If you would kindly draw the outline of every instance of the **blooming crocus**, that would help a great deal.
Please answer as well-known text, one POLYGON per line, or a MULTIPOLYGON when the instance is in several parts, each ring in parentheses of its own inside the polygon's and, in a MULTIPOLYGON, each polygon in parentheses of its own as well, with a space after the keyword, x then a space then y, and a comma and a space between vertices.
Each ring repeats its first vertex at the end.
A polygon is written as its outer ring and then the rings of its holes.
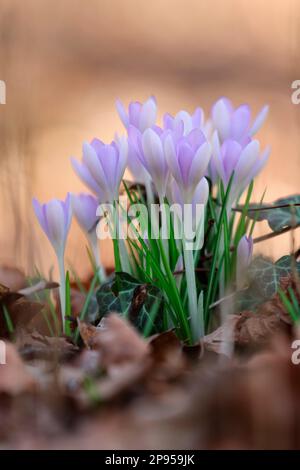
POLYGON ((259 142, 256 140, 252 140, 244 147, 237 141, 230 139, 225 140, 221 146, 216 131, 213 137, 213 153, 212 162, 216 172, 226 188, 234 171, 229 200, 231 205, 242 193, 263 168, 267 161, 270 153, 270 149, 268 146, 261 154, 259 142))
POLYGON ((252 123, 250 107, 246 104, 241 105, 235 109, 234 107, 229 99, 225 98, 221 98, 212 106, 211 118, 214 129, 218 130, 219 137, 222 142, 228 139, 232 139, 242 144, 247 143, 248 139, 254 136, 261 127, 265 120, 268 113, 268 106, 264 106, 256 117, 252 123))
POLYGON ((183 110, 179 111, 174 117, 168 113, 163 116, 164 129, 172 130, 172 131, 182 135, 186 135, 190 133, 194 129, 199 128, 197 129, 202 129, 204 126, 204 111, 199 107, 197 107, 192 115, 187 112, 188 111, 183 110))
POLYGON ((128 134, 130 144, 134 149, 139 160, 150 176, 156 189, 161 201, 165 198, 169 175, 169 169, 166 160, 163 146, 163 142, 167 134, 160 128, 157 125, 147 129, 142 133, 134 127, 130 125, 128 134))
POLYGON ((211 157, 211 147, 201 130, 195 129, 187 135, 176 142, 170 134, 166 137, 164 144, 165 156, 171 173, 181 190, 184 203, 191 203, 196 187, 205 174, 211 157))
POLYGON ((79 224, 85 233, 89 242, 99 274, 101 281, 105 280, 105 272, 101 263, 97 236, 96 231, 96 227, 99 217, 96 215, 99 202, 97 198, 89 194, 82 193, 78 195, 72 195, 72 204, 73 212, 79 224))
POLYGON ((91 143, 85 142, 83 145, 83 154, 82 163, 72 158, 72 164, 75 171, 79 177, 98 197, 101 202, 112 202, 118 199, 119 190, 120 184, 124 174, 127 162, 128 147, 126 138, 120 138, 117 143, 113 141, 111 144, 105 144, 101 141, 97 139, 93 139, 91 143))
POLYGON ((58 260, 60 275, 60 296, 62 320, 63 329, 65 326, 65 280, 64 257, 65 245, 71 222, 72 215, 71 200, 70 194, 69 193, 64 201, 54 199, 45 204, 41 204, 35 199, 33 199, 33 207, 37 218, 43 230, 48 238, 54 249, 58 260))
POLYGON ((247 237, 245 234, 240 240, 237 249, 237 261, 236 278, 237 288, 239 289, 243 288, 246 280, 247 270, 250 265, 252 259, 253 251, 253 241, 252 237, 247 237))
POLYGON ((145 103, 135 102, 131 102, 128 107, 128 111, 127 113, 121 101, 119 100, 116 101, 116 107, 120 118, 125 128, 128 130, 129 126, 133 126, 139 130, 139 131, 144 132, 147 128, 151 127, 155 124, 157 116, 157 106, 155 97, 150 97, 145 103))

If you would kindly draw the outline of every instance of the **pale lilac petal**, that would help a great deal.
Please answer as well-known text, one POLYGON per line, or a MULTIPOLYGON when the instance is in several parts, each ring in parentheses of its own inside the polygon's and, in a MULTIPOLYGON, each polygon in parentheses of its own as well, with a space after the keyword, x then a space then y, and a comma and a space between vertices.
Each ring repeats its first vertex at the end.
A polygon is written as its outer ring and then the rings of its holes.
POLYGON ((168 135, 165 140, 164 143, 164 150, 167 163, 172 174, 175 179, 175 180, 180 181, 181 177, 181 173, 179 165, 176 151, 175 146, 173 139, 171 135, 168 135))
POLYGON ((48 230, 49 238, 53 245, 56 250, 64 247, 65 239, 65 218, 64 211, 62 205, 60 201, 54 199, 47 203, 46 208, 46 214, 48 230))
POLYGON ((125 171, 127 165, 128 157, 128 144, 127 140, 124 136, 122 137, 121 137, 118 143, 118 162, 116 174, 117 176, 116 178, 118 186, 119 187, 125 171))
POLYGON ((237 288, 240 289, 244 287, 245 282, 247 275, 247 270, 249 267, 252 259, 253 251, 253 241, 252 237, 248 237, 245 235, 240 239, 237 249, 237 259, 236 276, 237 288))
POLYGON ((126 111, 125 108, 120 100, 116 100, 116 108, 119 116, 125 128, 127 129, 129 125, 129 119, 126 111))
POLYGON ((179 122, 182 121, 184 126, 184 133, 185 135, 191 132, 193 128, 193 125, 192 118, 188 112, 183 110, 177 113, 175 117, 175 126, 178 125, 179 122))
MULTIPOLYGON (((105 173, 95 150, 88 142, 84 142, 83 147, 83 161, 92 176, 101 188, 105 191, 106 181, 105 173)), ((103 149, 101 147, 101 152, 103 149)))
POLYGON ((81 227, 87 232, 94 228, 99 218, 96 214, 97 208, 99 204, 97 198, 91 195, 82 193, 78 195, 72 195, 72 207, 76 218, 81 227))
POLYGON ((237 142, 233 140, 229 139, 226 139, 223 144, 221 151, 223 159, 223 165, 226 177, 226 181, 230 181, 229 180, 233 172, 236 168, 237 164, 239 160, 242 149, 241 145, 237 142))
POLYGON ((197 151, 194 158, 189 171, 189 184, 194 185, 198 183, 204 176, 206 172, 211 156, 211 145, 206 141, 197 151))
POLYGON ((252 136, 256 134, 263 124, 268 114, 269 108, 268 104, 267 106, 266 104, 259 113, 256 118, 250 130, 249 131, 249 135, 252 136))
POLYGON ((198 184, 195 190, 195 191, 192 202, 194 204, 201 204, 206 205, 208 200, 209 194, 209 185, 207 180, 204 176, 198 184))
POLYGON ((148 128, 154 126, 156 121, 157 115, 157 107, 155 99, 151 98, 149 98, 142 106, 139 118, 139 123, 138 127, 141 132, 143 132, 148 128))
POLYGON ((85 185, 101 198, 103 197, 103 191, 99 186, 95 180, 91 175, 87 167, 79 162, 74 158, 71 158, 71 161, 73 168, 77 175, 82 181, 85 185))
POLYGON ((269 145, 264 151, 260 158, 256 163, 253 168, 251 172, 251 180, 255 178, 262 170, 265 166, 269 158, 269 156, 271 151, 271 147, 269 145))
POLYGON ((250 114, 250 109, 248 105, 241 105, 234 111, 232 115, 231 122, 230 137, 235 140, 239 141, 247 132, 249 130, 250 120, 251 112, 250 114))
POLYGON ((134 126, 138 128, 139 122, 139 117, 142 106, 141 103, 137 102, 131 102, 129 105, 129 123, 134 126))
POLYGON ((163 125, 164 129, 166 129, 173 130, 174 124, 174 119, 169 113, 165 113, 163 117, 163 125))
POLYGON ((212 119, 213 123, 219 134, 222 140, 224 140, 229 137, 231 120, 230 121, 231 116, 230 112, 228 108, 228 102, 224 99, 219 99, 214 105, 212 109, 212 119))
POLYGON ((259 142, 255 140, 246 146, 242 151, 238 162, 235 169, 235 180, 238 182, 242 182, 249 174, 259 156, 259 142))
POLYGON ((49 237, 48 229, 44 211, 44 206, 39 203, 37 199, 34 198, 32 201, 34 211, 37 218, 42 228, 48 237, 49 237))
POLYGON ((197 107, 194 112, 192 116, 192 120, 193 128, 202 128, 202 127, 204 124, 204 114, 203 110, 199 107, 197 107))
POLYGON ((205 144, 206 140, 206 139, 203 133, 200 129, 194 129, 186 136, 186 140, 195 152, 204 142, 205 144))
POLYGON ((65 235, 66 236, 69 230, 72 218, 71 196, 71 195, 72 194, 68 193, 67 194, 65 201, 60 201, 60 202, 62 205, 64 213, 65 235))

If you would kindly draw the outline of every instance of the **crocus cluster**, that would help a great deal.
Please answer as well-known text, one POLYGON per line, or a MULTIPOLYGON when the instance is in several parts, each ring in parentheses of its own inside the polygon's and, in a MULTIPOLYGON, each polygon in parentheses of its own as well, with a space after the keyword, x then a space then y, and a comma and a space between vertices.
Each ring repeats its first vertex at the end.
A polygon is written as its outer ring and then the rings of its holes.
MULTIPOLYGON (((120 185, 127 167, 137 181, 145 185, 148 203, 154 200, 156 194, 162 203, 167 198, 170 203, 175 202, 181 204, 207 204, 210 188, 222 180, 225 190, 231 180, 229 206, 233 205, 253 179, 263 168, 268 158, 270 150, 261 151, 259 142, 253 138, 265 120, 268 110, 266 105, 253 120, 248 104, 235 108, 227 98, 221 98, 213 106, 207 120, 202 109, 198 107, 191 115, 183 109, 173 116, 167 112, 163 117, 161 127, 157 122, 157 103, 153 96, 143 103, 131 101, 127 110, 119 100, 116 104, 117 110, 126 131, 126 136, 117 136, 109 145, 96 138, 83 144, 81 162, 72 157, 72 165, 75 172, 92 194, 68 195, 65 201, 53 200, 46 204, 40 205, 35 199, 33 202, 34 210, 42 228, 52 244, 58 258, 61 276, 61 309, 64 316, 64 250, 73 212, 89 241, 98 268, 104 278, 105 274, 101 266, 96 235, 97 207, 99 203, 114 203, 118 200, 120 185)), ((238 256, 246 260, 242 264, 248 263, 247 253, 251 256, 252 251, 250 241, 245 238, 240 242, 238 256)))

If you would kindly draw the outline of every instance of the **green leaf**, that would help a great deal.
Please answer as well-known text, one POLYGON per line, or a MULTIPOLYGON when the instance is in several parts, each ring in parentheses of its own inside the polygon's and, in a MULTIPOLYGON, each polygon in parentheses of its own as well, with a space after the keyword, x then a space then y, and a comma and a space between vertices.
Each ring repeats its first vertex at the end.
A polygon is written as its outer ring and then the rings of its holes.
POLYGON ((143 332, 145 328, 152 333, 162 331, 163 325, 163 319, 164 301, 162 292, 156 285, 144 284, 125 272, 115 273, 114 279, 102 285, 98 290, 96 294, 99 310, 100 319, 111 312, 116 312, 126 317, 135 325, 138 330, 143 332), (152 324, 152 328, 149 328, 149 324, 152 324))
MULTIPOLYGON (((260 256, 254 259, 249 269, 248 277, 249 281, 249 287, 244 291, 239 292, 236 297, 237 307, 239 311, 246 310, 255 310, 259 305, 268 300, 277 292, 280 285, 280 280, 291 273, 293 261, 291 256, 284 256, 274 263, 272 260, 260 256)), ((300 275, 300 263, 296 262, 296 269, 300 275)))
MULTIPOLYGON (((283 229, 289 227, 296 226, 300 224, 300 206, 293 206, 293 204, 300 204, 300 195, 294 195, 287 197, 278 199, 271 204, 270 204, 268 209, 263 210, 259 211, 248 211, 248 217, 252 218, 256 217, 258 221, 267 220, 270 227, 274 232, 279 232, 283 229), (290 207, 280 207, 276 208, 276 206, 285 206, 287 205, 290 207), (257 213, 259 214, 257 217, 257 213)), ((259 208, 259 205, 251 205, 249 209, 259 208)))

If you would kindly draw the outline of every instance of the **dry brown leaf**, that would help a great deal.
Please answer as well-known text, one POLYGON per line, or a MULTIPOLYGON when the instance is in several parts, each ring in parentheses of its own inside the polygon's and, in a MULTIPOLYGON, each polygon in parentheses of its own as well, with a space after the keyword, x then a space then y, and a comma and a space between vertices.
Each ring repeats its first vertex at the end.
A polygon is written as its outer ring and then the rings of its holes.
POLYGON ((78 321, 81 335, 86 347, 97 350, 101 352, 103 368, 106 368, 114 364, 137 361, 143 361, 145 357, 149 354, 149 345, 137 332, 131 324, 125 319, 120 317, 120 315, 112 313, 101 321, 101 327, 96 327, 78 321))
MULTIPOLYGON (((251 346, 251 347, 264 345, 270 341, 272 335, 281 332, 289 333, 291 329, 292 321, 281 300, 279 294, 275 294, 271 299, 260 306, 256 312, 250 312, 248 311, 242 312, 235 329, 235 340, 237 345, 242 347, 251 346)), ((299 301, 300 299, 296 287, 295 282, 292 276, 288 276, 281 279, 280 287, 288 296, 288 288, 291 287, 294 291, 299 301)))
POLYGON ((151 349, 152 368, 151 378, 153 378, 165 381, 178 377, 185 369, 187 365, 186 357, 183 353, 183 349, 182 344, 173 331, 168 331, 151 337, 149 342, 151 349))
POLYGON ((50 337, 44 336, 37 332, 30 333, 20 332, 18 335, 16 344, 22 357, 27 360, 40 359, 49 360, 64 361, 73 357, 80 349, 76 346, 65 337, 50 337))

